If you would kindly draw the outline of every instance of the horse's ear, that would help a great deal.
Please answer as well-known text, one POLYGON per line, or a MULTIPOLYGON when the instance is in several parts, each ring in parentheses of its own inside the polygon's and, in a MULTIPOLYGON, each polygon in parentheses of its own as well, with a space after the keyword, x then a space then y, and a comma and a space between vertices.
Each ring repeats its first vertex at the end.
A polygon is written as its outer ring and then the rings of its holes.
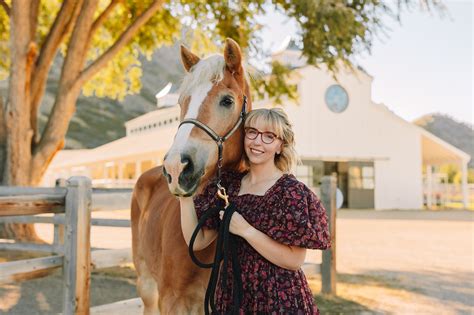
POLYGON ((224 56, 225 61, 226 65, 230 72, 235 73, 240 73, 242 70, 242 66, 241 64, 242 60, 242 56, 241 51, 239 46, 233 39, 227 38, 225 43, 224 56))
POLYGON ((181 54, 181 59, 184 67, 187 72, 189 72, 192 67, 197 64, 200 60, 200 58, 194 54, 188 49, 183 45, 180 46, 181 54))

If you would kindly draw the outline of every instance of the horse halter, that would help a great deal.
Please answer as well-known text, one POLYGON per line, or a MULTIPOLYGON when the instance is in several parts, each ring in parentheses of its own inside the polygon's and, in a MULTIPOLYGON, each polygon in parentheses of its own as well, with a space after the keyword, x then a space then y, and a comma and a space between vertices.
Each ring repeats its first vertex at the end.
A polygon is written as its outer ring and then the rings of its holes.
POLYGON ((246 116, 247 98, 244 94, 243 97, 243 102, 242 109, 240 113, 239 118, 231 130, 227 132, 223 137, 219 136, 216 132, 206 125, 196 119, 191 118, 185 119, 181 122, 178 128, 182 125, 188 123, 193 124, 207 133, 216 143, 218 147, 217 176, 217 186, 220 190, 218 192, 222 194, 222 199, 226 200, 226 206, 229 202, 225 199, 226 195, 224 187, 221 186, 221 171, 223 159, 223 143, 238 129, 245 119, 246 116))

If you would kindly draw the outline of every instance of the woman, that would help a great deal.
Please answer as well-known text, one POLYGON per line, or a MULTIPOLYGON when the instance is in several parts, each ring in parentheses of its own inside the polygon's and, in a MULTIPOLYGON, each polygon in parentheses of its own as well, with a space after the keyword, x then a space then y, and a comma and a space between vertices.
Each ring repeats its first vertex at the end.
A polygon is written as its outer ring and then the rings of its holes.
MULTIPOLYGON (((234 203, 239 211, 233 214, 230 224, 230 232, 238 236, 238 256, 242 271, 242 279, 244 295, 241 307, 241 314, 320 314, 313 301, 313 296, 301 267, 305 259, 306 249, 327 249, 330 245, 330 239, 326 212, 320 200, 306 185, 299 181, 290 173, 297 159, 294 147, 294 135, 287 116, 282 109, 255 109, 247 115, 245 126, 245 160, 248 170, 244 172, 230 171, 223 173, 222 183, 227 190, 230 202, 234 203)), ((211 182, 202 193, 193 199, 184 197, 180 198, 183 235, 188 244, 198 220, 206 210, 212 208, 218 200, 215 182, 211 182)), ((198 251, 208 246, 217 236, 217 227, 224 212, 220 211, 220 217, 210 218, 200 232, 193 248, 198 251)), ((216 293, 217 308, 224 315, 232 303, 231 287, 222 287, 218 285, 216 293)), ((232 273, 229 269, 229 281, 232 281, 232 273)))

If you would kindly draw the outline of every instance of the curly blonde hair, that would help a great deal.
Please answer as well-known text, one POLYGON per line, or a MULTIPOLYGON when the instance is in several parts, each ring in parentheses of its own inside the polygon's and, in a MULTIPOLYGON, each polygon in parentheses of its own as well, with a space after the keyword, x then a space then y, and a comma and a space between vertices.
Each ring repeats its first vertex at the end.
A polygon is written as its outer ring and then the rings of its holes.
MULTIPOLYGON (((280 108, 275 108, 267 109, 263 108, 250 111, 246 118, 244 127, 255 127, 258 122, 262 122, 265 129, 274 132, 283 141, 281 154, 276 154, 274 161, 276 167, 285 173, 290 173, 298 163, 299 160, 295 148, 294 132, 293 132, 291 124, 286 113, 280 108)), ((249 166, 249 162, 248 157, 244 153, 244 160, 247 167, 249 166)))

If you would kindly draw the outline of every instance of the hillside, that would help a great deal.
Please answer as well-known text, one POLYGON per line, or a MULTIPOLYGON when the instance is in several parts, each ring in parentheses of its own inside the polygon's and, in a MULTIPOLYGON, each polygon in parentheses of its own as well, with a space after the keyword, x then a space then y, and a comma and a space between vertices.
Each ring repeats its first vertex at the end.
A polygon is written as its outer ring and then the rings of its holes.
POLYGON ((474 168, 474 131, 473 127, 466 123, 457 121, 447 115, 436 113, 434 114, 428 114, 417 119, 412 122, 421 127, 440 138, 467 153, 471 156, 471 160, 469 163, 469 168, 474 168))

